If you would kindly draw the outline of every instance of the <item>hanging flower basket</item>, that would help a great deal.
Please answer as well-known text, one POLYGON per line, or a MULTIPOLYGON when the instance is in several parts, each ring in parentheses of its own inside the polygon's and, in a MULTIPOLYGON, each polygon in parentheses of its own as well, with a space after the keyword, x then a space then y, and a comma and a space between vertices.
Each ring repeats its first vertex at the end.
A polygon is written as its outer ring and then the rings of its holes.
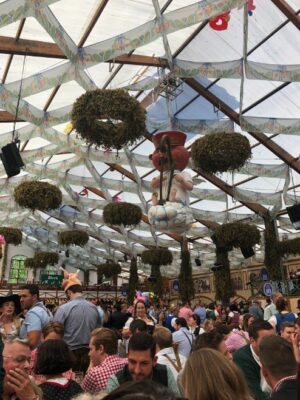
POLYGON ((54 265, 58 263, 59 257, 57 253, 51 252, 40 252, 35 254, 34 260, 39 268, 44 268, 48 265, 54 265))
POLYGON ((251 149, 249 141, 246 137, 238 133, 231 132, 233 133, 216 133, 208 134, 195 141, 192 146, 192 158, 196 169, 200 169, 207 173, 221 173, 227 171, 237 170, 243 166, 247 160, 251 158, 251 149))
POLYGON ((37 209, 42 211, 46 211, 56 209, 61 205, 62 199, 62 194, 59 188, 53 185, 46 182, 34 181, 27 181, 22 183, 16 187, 14 193, 14 197, 16 202, 19 206, 31 209, 33 211, 37 209))
POLYGON ((141 257, 143 263, 146 264, 155 265, 159 266, 168 265, 172 263, 173 259, 172 252, 167 249, 154 249, 152 250, 146 250, 142 252, 141 257))
POLYGON ((3 235, 7 244, 18 245, 22 243, 22 233, 20 229, 13 228, 7 227, 0 227, 0 235, 3 235))
POLYGON ((40 266, 38 266, 36 261, 35 258, 27 258, 26 260, 25 258, 24 265, 26 269, 36 269, 40 266))
POLYGON ((137 225, 141 220, 142 216, 142 212, 141 208, 133 204, 128 203, 124 202, 113 202, 108 204, 104 207, 103 214, 103 218, 105 223, 112 225, 116 225, 133 226, 137 225))
POLYGON ((86 245, 89 239, 89 235, 84 231, 80 230, 65 230, 67 231, 62 231, 58 233, 58 241, 59 245, 67 246, 72 245, 76 245, 82 247, 86 245))
POLYGON ((235 247, 248 248, 252 247, 260 242, 260 233, 258 229, 255 225, 246 223, 236 222, 224 224, 216 228, 215 233, 218 241, 226 246, 231 246, 235 247))
POLYGON ((120 264, 113 262, 106 262, 108 263, 100 264, 96 266, 98 275, 103 275, 107 278, 110 278, 121 273, 122 270, 120 264))
POLYGON ((72 122, 76 130, 82 138, 86 140, 88 144, 93 144, 110 148, 120 149, 125 146, 133 144, 145 134, 146 130, 145 119, 146 121, 146 115, 145 111, 137 100, 122 89, 97 89, 92 91, 88 91, 77 99, 73 106, 72 115, 72 122))

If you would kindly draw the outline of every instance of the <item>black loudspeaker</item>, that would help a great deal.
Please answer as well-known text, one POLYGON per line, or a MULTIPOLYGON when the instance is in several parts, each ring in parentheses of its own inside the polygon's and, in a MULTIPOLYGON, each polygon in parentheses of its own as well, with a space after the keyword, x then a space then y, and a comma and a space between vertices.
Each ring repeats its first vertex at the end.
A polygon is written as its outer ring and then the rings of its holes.
POLYGON ((201 262, 200 258, 195 258, 195 262, 196 266, 201 266, 201 262))
POLYGON ((255 255, 255 254, 254 250, 250 247, 241 247, 240 249, 245 259, 249 258, 255 255))
POLYGON ((19 150, 16 143, 12 142, 2 147, 2 153, 0 154, 1 160, 2 162, 8 177, 11 177, 19 174, 22 167, 24 167, 24 164, 20 155, 19 150))
POLYGON ((291 222, 296 230, 300 230, 300 204, 296 204, 294 205, 286 208, 286 209, 291 222))

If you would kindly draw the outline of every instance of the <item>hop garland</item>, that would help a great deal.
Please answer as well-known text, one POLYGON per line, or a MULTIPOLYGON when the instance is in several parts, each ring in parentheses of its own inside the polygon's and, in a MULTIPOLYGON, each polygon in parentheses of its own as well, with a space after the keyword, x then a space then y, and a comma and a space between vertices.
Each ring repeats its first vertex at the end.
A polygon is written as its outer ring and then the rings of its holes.
POLYGON ((84 231, 80 230, 67 230, 65 231, 59 232, 58 237, 58 243, 61 245, 67 246, 71 245, 75 245, 83 247, 85 245, 86 245, 89 239, 89 235, 84 231))
POLYGON ((172 263, 173 259, 172 252, 167 249, 154 249, 152 250, 146 250, 142 252, 141 257, 143 263, 157 266, 168 265, 172 263))
POLYGON ((115 225, 134 226, 138 224, 141 220, 142 216, 142 210, 136 205, 124 202, 111 202, 105 206, 103 212, 103 216, 104 222, 111 225, 115 225))
POLYGON ((120 149, 125 146, 133 144, 145 134, 146 130, 146 115, 145 111, 137 100, 122 89, 97 89, 92 91, 88 91, 77 99, 73 106, 72 115, 72 122, 76 130, 82 138, 86 140, 88 144, 93 144, 110 148, 120 149))
POLYGON ((18 245, 22 243, 22 233, 20 229, 13 228, 7 227, 0 227, 0 235, 3 235, 5 238, 6 243, 9 244, 18 245))
POLYGON ((56 209, 61 205, 62 199, 62 194, 59 188, 46 182, 32 181, 26 181, 17 186, 14 191, 14 196, 16 203, 23 207, 31 209, 33 211, 37 209, 42 211, 46 211, 56 209))
POLYGON ((192 158, 196 169, 200 169, 207 173, 219 173, 236 170, 242 167, 247 160, 251 158, 251 149, 249 141, 246 137, 238 133, 231 132, 233 133, 216 133, 208 134, 195 141, 192 146, 192 158))

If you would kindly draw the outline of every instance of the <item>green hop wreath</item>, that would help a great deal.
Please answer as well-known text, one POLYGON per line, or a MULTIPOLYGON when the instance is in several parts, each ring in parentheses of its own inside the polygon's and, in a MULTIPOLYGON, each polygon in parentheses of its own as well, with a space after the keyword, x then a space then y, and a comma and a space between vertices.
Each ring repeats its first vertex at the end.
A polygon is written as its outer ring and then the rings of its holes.
POLYGON ((138 101, 122 89, 97 89, 92 91, 88 91, 77 99, 73 106, 72 115, 72 123, 78 134, 90 144, 112 148, 120 149, 125 146, 133 144, 146 133, 146 113, 138 101))

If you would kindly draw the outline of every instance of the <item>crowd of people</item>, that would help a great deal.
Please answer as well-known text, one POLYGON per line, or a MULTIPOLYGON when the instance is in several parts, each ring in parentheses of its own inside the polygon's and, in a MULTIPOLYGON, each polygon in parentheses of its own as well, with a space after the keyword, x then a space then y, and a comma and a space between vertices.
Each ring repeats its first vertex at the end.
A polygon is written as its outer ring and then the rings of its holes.
POLYGON ((167 400, 183 398, 190 400, 231 400, 235 398, 241 400, 298 400, 300 392, 299 386, 300 376, 299 364, 300 330, 300 319, 298 315, 289 311, 286 299, 279 293, 275 294, 264 309, 256 298, 249 304, 245 302, 234 303, 227 307, 213 303, 206 305, 200 302, 191 309, 190 304, 149 306, 139 298, 130 306, 124 303, 118 303, 103 307, 97 300, 88 301, 82 294, 81 281, 73 278, 64 282, 64 288, 68 301, 57 307, 46 306, 40 301, 38 285, 30 284, 21 287, 19 295, 13 294, 0 298, 0 398, 4 400, 61 400, 76 399, 80 400, 115 399, 155 400, 163 397, 167 400))

